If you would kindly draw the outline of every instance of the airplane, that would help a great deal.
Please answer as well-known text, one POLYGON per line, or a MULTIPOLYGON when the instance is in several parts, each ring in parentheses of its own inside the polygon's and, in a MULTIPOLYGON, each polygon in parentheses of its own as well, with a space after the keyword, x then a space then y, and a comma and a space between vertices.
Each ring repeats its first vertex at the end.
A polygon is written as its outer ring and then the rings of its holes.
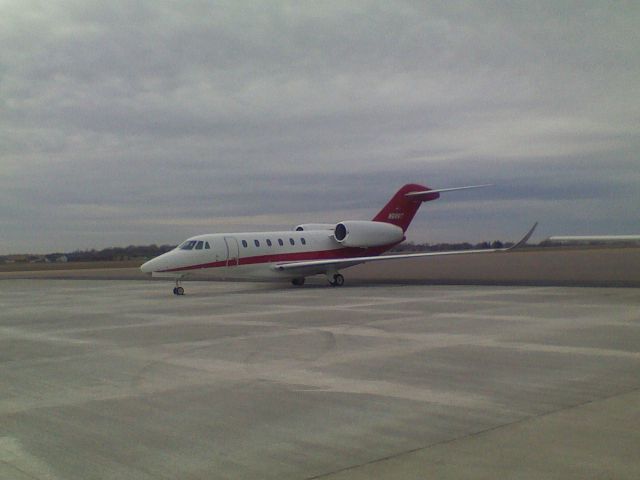
POLYGON ((313 223, 299 225, 292 231, 204 234, 189 238, 172 250, 148 261, 140 267, 141 271, 156 277, 175 279, 174 295, 184 295, 184 288, 180 285, 181 279, 200 276, 229 280, 245 279, 290 281, 294 286, 302 286, 308 276, 325 275, 331 286, 343 286, 344 278, 340 270, 367 262, 447 255, 502 252, 518 248, 526 243, 537 226, 537 222, 520 241, 510 248, 381 255, 405 239, 405 233, 422 203, 438 199, 442 193, 485 187, 491 185, 478 185, 439 189, 433 189, 417 184, 406 184, 399 189, 382 209, 370 221, 356 220, 341 221, 335 224, 313 223))

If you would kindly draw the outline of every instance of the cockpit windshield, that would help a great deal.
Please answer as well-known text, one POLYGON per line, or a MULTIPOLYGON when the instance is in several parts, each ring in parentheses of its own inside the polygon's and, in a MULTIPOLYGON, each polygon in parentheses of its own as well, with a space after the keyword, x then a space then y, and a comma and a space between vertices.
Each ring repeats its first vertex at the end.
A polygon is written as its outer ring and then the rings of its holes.
POLYGON ((188 240, 179 246, 179 249, 184 250, 192 250, 195 246, 197 243, 197 241, 193 240, 188 240))

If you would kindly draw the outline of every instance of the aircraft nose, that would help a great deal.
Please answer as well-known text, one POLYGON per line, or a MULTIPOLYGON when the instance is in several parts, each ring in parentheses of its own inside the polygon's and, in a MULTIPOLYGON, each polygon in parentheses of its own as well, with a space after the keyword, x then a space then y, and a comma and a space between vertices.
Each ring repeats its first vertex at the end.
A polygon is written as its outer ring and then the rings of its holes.
POLYGON ((155 258, 144 263, 140 266, 140 270, 144 273, 151 273, 154 271, 153 266, 155 258))
POLYGON ((169 251, 165 253, 146 262, 140 266, 140 270, 144 273, 150 274, 156 272, 160 272, 170 267, 174 258, 175 258, 174 252, 169 251))

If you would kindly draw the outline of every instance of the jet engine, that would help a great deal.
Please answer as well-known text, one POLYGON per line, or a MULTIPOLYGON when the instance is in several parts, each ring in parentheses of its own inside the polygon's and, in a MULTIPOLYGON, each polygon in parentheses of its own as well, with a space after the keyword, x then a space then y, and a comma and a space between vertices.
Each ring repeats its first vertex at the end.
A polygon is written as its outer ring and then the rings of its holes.
POLYGON ((373 221, 345 221, 337 224, 334 230, 334 237, 338 242, 347 247, 372 247, 388 245, 398 243, 404 239, 404 233, 402 228, 388 223, 373 221))

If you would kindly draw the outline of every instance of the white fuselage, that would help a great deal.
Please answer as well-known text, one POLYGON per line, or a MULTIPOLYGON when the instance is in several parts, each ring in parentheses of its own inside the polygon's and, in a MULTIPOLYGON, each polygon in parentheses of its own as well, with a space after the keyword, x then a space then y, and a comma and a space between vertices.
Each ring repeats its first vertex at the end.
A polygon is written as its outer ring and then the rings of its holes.
POLYGON ((277 271, 274 266, 281 263, 344 257, 355 257, 379 254, 391 247, 361 248, 345 247, 335 240, 333 230, 312 230, 308 231, 286 231, 219 234, 206 234, 192 237, 176 248, 145 263, 141 268, 143 272, 151 273, 155 276, 174 278, 198 276, 226 279, 248 278, 253 279, 269 279, 280 278, 284 280, 296 277, 299 274, 277 271))

